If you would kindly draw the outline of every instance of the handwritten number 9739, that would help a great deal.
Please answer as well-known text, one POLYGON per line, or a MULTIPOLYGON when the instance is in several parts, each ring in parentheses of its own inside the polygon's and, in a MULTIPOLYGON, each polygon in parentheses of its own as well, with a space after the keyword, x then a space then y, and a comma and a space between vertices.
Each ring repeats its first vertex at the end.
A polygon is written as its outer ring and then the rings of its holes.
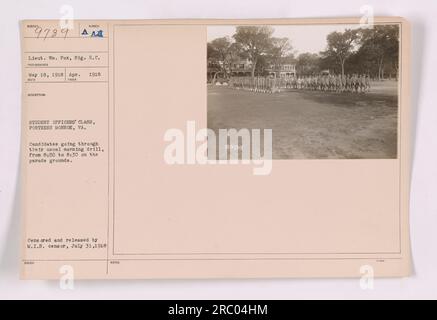
MULTIPOLYGON (((58 29, 47 28, 43 28, 39 26, 35 28, 35 32, 37 36, 38 39, 42 39, 45 40, 48 38, 54 38, 58 37, 58 29)), ((61 35, 64 39, 67 37, 69 29, 67 28, 61 28, 59 31, 59 37, 61 37, 61 35)))

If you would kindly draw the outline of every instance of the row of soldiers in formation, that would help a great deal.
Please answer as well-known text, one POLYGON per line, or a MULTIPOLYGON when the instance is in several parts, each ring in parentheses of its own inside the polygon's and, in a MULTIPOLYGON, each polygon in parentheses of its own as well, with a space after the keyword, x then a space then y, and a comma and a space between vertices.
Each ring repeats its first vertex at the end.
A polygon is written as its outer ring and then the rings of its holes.
POLYGON ((366 75, 351 74, 353 75, 321 75, 313 76, 295 77, 285 78, 285 88, 301 89, 342 92, 366 92, 370 91, 370 77, 366 75))
POLYGON ((366 93, 370 91, 370 77, 367 75, 360 75, 356 74, 350 75, 334 75, 295 76, 281 78, 263 77, 231 77, 229 84, 230 86, 237 89, 244 89, 256 92, 268 92, 270 93, 279 92, 283 89, 294 89, 318 91, 366 93))

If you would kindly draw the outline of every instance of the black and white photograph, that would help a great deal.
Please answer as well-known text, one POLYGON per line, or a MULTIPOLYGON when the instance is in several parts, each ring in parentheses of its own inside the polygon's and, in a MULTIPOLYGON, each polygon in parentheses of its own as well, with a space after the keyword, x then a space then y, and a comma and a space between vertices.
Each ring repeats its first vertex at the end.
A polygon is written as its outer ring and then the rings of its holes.
MULTIPOLYGON (((93 316, 88 310, 67 307, 68 300, 139 300, 145 319, 280 319, 295 314, 293 307, 303 301, 302 310, 309 312, 305 300, 437 300, 437 264, 437 110, 436 106, 437 0, 381 0, 223 0, 184 0, 182 5, 173 0, 74 0, 4 0, 1 12, 0 141, 0 300, 16 308, 20 300, 62 300, 63 311, 74 317, 93 316)), ((23 310, 34 314, 40 310, 31 307, 23 310)), ((326 315, 327 308, 317 308, 326 315)))
POLYGON ((287 25, 209 26, 207 37, 207 125, 217 135, 220 129, 272 130, 272 159, 395 159, 398 155, 398 125, 400 74, 400 28, 398 24, 352 25, 339 24, 313 25, 287 25))

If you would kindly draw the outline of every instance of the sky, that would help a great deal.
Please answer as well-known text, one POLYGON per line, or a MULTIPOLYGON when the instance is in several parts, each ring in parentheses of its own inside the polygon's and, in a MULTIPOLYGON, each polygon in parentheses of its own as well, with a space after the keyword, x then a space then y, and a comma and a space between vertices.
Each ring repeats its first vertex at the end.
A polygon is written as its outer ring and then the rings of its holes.
MULTIPOLYGON (((326 49, 326 36, 333 31, 338 31, 342 32, 346 29, 355 29, 361 27, 358 25, 289 25, 285 26, 272 26, 274 29, 273 37, 285 37, 289 38, 295 54, 305 53, 303 52, 318 53, 326 49)), ((207 35, 208 42, 216 38, 227 36, 231 37, 235 32, 235 26, 208 26, 208 37, 207 35)))

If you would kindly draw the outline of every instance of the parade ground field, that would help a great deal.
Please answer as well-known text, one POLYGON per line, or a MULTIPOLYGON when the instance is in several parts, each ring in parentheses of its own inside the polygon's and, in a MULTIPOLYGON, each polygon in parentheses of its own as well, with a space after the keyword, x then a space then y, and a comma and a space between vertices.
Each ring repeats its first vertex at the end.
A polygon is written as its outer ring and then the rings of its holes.
POLYGON ((273 159, 370 159, 397 158, 398 82, 387 80, 380 82, 372 82, 371 93, 341 93, 299 90, 289 90, 278 93, 258 93, 219 86, 208 85, 208 108, 207 112, 208 128, 213 129, 218 135, 218 129, 272 129, 273 137, 273 159))

